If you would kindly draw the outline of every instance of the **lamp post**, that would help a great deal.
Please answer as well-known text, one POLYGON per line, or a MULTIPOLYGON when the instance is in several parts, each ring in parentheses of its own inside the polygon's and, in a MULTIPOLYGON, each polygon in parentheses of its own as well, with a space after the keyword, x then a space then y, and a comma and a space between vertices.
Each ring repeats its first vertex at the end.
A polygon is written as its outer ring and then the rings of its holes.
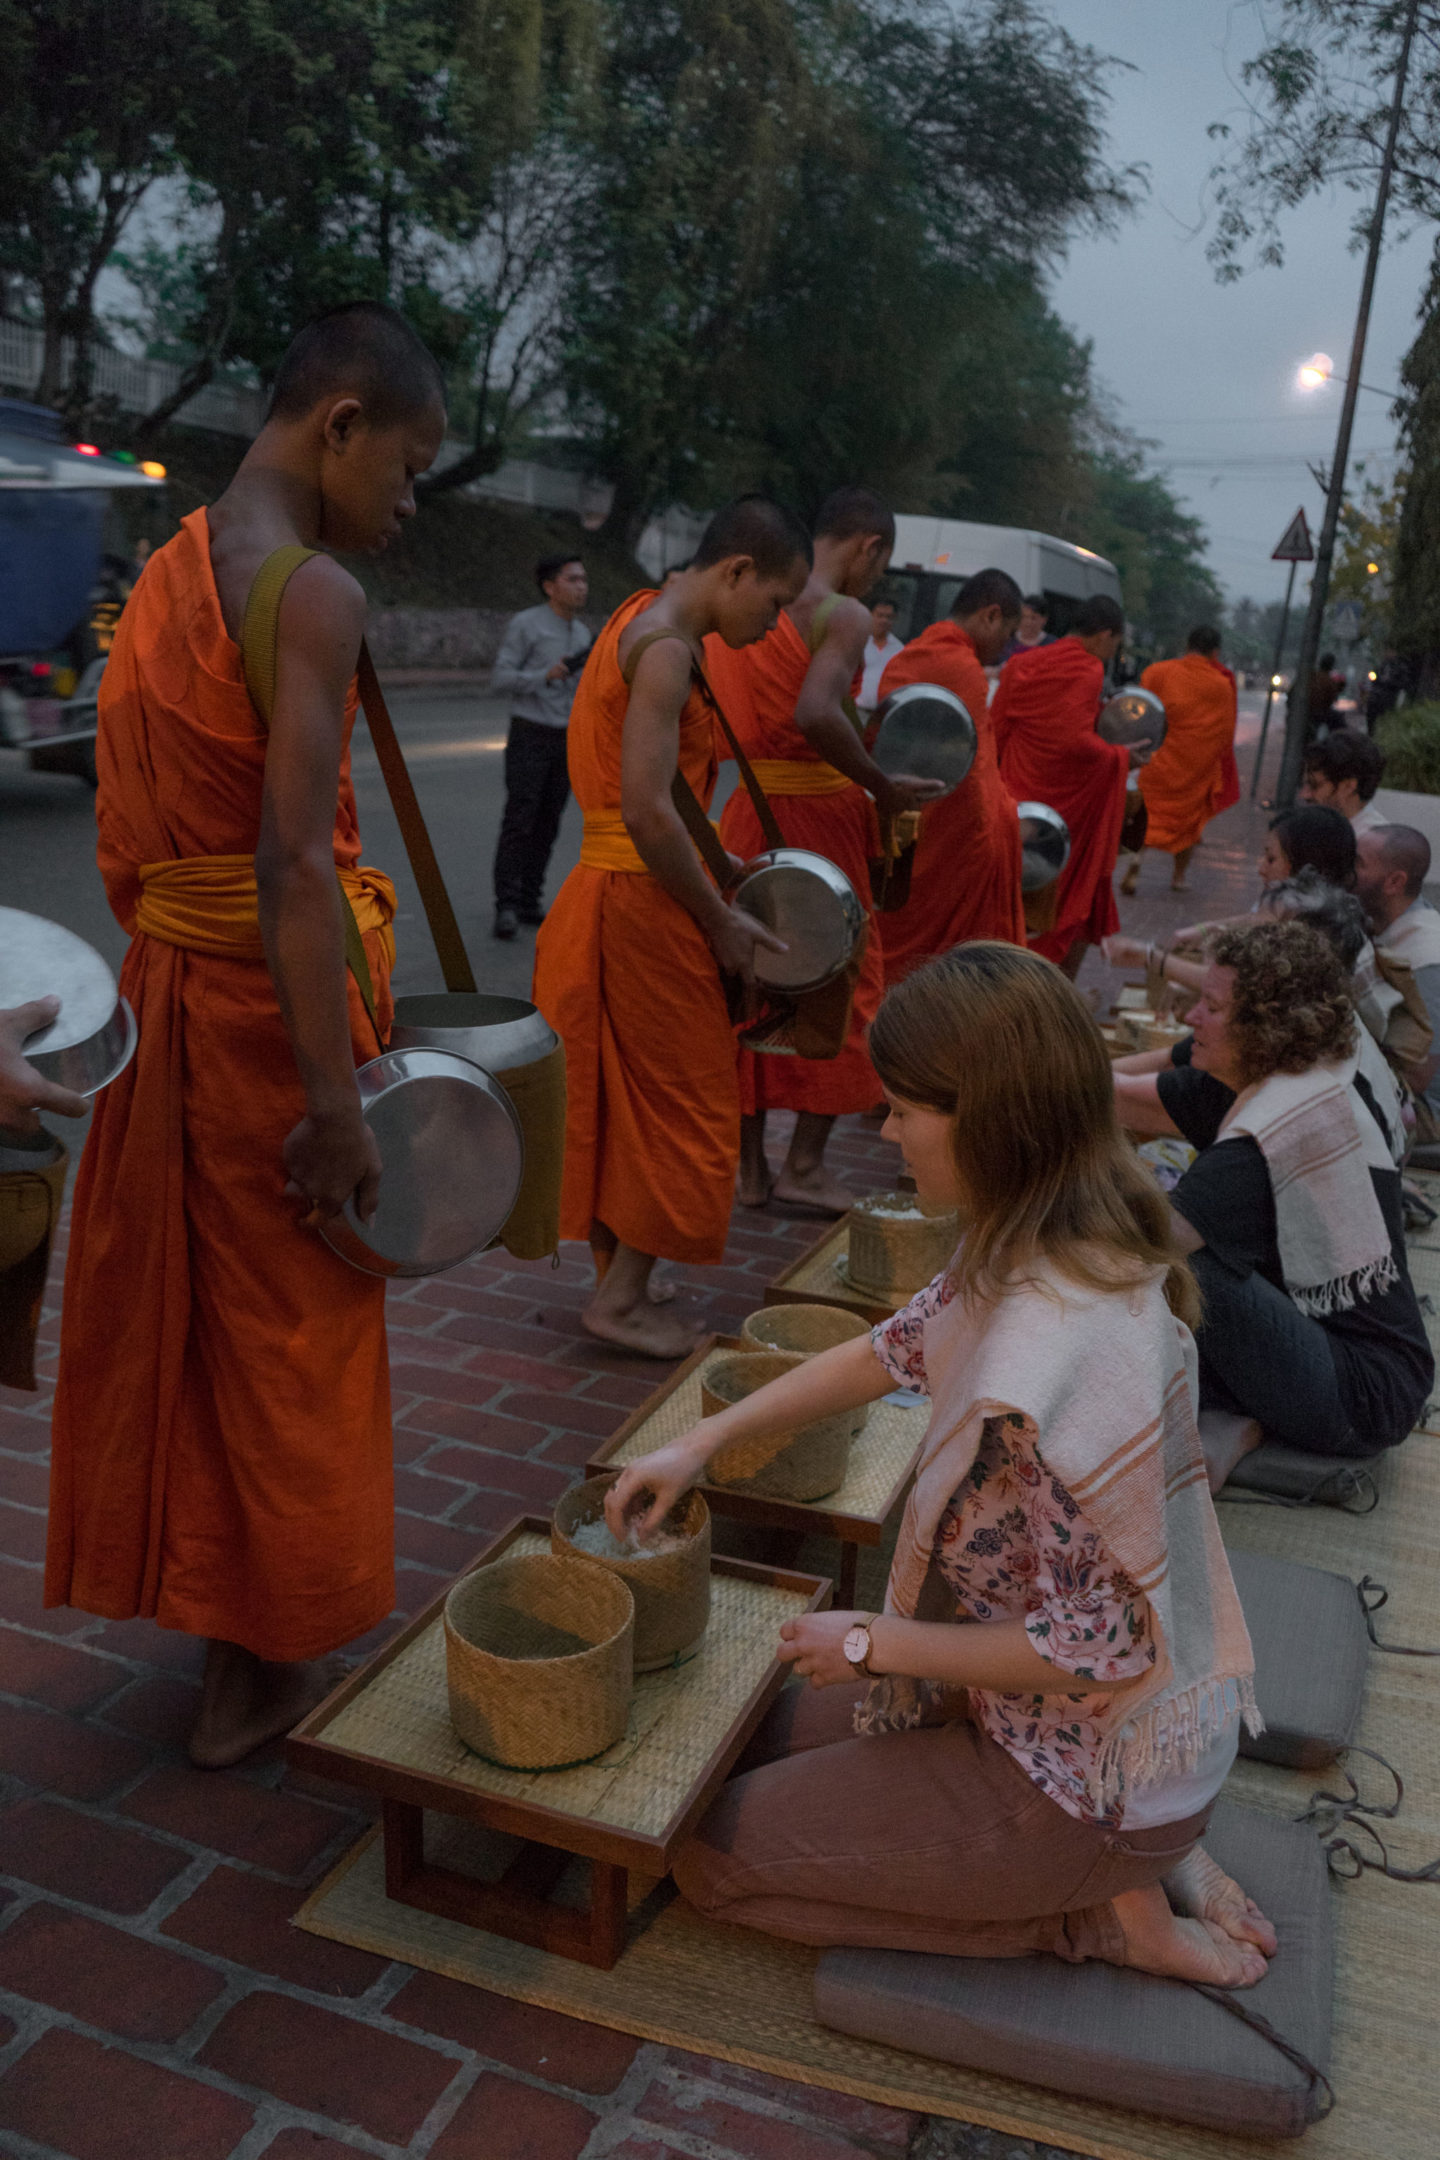
POLYGON ((1293 802, 1301 775, 1307 730, 1310 685, 1318 657, 1349 454, 1375 282, 1392 179, 1408 69, 1419 9, 1419 0, 1409 0, 1396 64, 1393 96, 1368 239, 1364 271, 1334 455, 1304 630, 1288 708, 1284 754, 1276 800, 1283 809, 1293 802))

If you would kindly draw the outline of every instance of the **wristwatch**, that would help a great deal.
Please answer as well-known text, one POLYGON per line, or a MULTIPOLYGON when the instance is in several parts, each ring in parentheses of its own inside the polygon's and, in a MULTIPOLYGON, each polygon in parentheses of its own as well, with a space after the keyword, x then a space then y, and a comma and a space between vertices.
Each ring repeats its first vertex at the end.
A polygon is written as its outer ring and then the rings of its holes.
POLYGON ((850 1628, 843 1639, 842 1648, 845 1658, 857 1672, 872 1677, 869 1661, 872 1649, 871 1626, 876 1618, 881 1616, 877 1613, 870 1613, 850 1628))

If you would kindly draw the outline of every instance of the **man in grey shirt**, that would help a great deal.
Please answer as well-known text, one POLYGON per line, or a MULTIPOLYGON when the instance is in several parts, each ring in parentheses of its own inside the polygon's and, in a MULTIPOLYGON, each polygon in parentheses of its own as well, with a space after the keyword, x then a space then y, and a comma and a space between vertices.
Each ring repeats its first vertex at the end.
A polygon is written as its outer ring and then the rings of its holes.
POLYGON ((505 755, 506 802, 494 862, 495 938, 514 939, 520 924, 538 925, 545 915, 542 897, 546 871, 568 795, 567 738, 569 717, 578 678, 593 638, 578 616, 589 595, 585 566, 575 555, 544 558, 535 569, 543 603, 517 614, 507 626, 491 677, 494 692, 509 695, 511 715, 505 755))

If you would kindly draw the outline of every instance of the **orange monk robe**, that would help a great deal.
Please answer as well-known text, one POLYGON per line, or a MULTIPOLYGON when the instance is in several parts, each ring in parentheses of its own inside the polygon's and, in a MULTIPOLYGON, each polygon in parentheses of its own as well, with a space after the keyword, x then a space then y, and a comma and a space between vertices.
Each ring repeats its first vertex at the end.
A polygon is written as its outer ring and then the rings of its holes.
MULTIPOLYGON (((283 1140, 304 1114, 304 1095, 259 939, 252 880, 268 737, 246 694, 239 650, 225 630, 211 567, 206 513, 197 510, 148 565, 121 618, 102 684, 97 752, 99 860, 112 910, 133 936, 120 981, 139 1021, 138 1051, 125 1071, 98 1099, 78 1178, 64 1299, 45 1597, 115 1619, 140 1615, 283 1662, 319 1656, 375 1626, 393 1607, 393 1488, 383 1285, 334 1255, 284 1195, 283 1140), (221 900, 194 893, 194 858, 221 900)), ((374 872, 362 872, 347 746, 338 788, 333 850, 355 905, 386 1027, 394 890, 374 872)), ((378 1037, 350 980, 351 1043, 357 1063, 378 1053, 378 1037)))
POLYGON ((1149 666, 1141 676, 1141 686, 1156 693, 1165 707, 1167 730, 1164 742, 1136 777, 1147 808, 1146 845, 1174 855, 1198 843, 1209 820, 1238 798, 1238 775, 1234 793, 1229 793, 1237 712, 1237 690, 1232 672, 1202 653, 1193 652, 1149 666))
MULTIPOLYGON (((783 612, 775 629, 759 644, 732 650, 715 636, 706 641, 706 671, 741 747, 755 764, 787 845, 823 856, 842 870, 867 913, 868 929, 846 1042, 837 1058, 823 1061, 739 1051, 740 1104, 747 1115, 774 1108, 834 1115, 869 1110, 882 1094, 864 1040, 884 992, 884 961, 871 899, 869 862, 880 853, 879 827, 874 804, 866 789, 847 781, 820 757, 795 724, 794 713, 813 655, 788 613, 783 612)), ((768 846, 743 784, 729 797, 719 822, 722 841, 732 853, 749 860, 768 846)))
MULTIPOLYGON (((695 919, 647 873, 621 817, 621 749, 629 692, 616 654, 622 630, 656 595, 646 590, 623 603, 598 637, 577 690, 569 725, 569 779, 585 819, 582 853, 547 914, 537 939, 533 998, 566 1045, 567 1111, 561 1235, 586 1241, 597 1222, 638 1251, 682 1262, 713 1264, 724 1256, 739 1155, 739 1118, 733 1034, 715 958, 695 919)), ((680 715, 679 765, 701 803, 708 807, 718 772, 711 707, 696 687, 680 715)))
POLYGON ((910 683, 935 683, 959 696, 975 720, 978 740, 975 760, 963 784, 923 811, 911 873, 910 897, 902 908, 878 915, 887 984, 899 980, 924 961, 969 938, 1026 943, 1021 887, 1021 845, 1015 801, 1000 778, 993 721, 988 710, 989 684, 969 635, 951 619, 932 624, 888 664, 880 683, 881 699, 910 683))
POLYGON ((1059 812, 1070 830, 1071 854, 1059 881, 1055 927, 1031 940, 1035 950, 1059 963, 1080 937, 1094 944, 1120 927, 1112 886, 1124 813, 1129 752, 1098 737, 1094 729, 1103 693, 1104 667, 1075 637, 1068 637, 1018 653, 1004 666, 992 706, 1002 778, 1017 802, 1040 801, 1059 812))

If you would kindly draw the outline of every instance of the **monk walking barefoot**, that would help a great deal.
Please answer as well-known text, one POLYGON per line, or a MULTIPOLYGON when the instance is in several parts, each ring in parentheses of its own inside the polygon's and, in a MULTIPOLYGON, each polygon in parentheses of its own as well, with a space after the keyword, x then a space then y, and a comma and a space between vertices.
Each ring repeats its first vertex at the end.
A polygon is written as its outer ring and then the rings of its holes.
POLYGON ((563 885, 537 938, 533 997, 566 1045, 567 1119, 561 1235, 589 1240, 596 1263, 597 1288, 581 1319, 588 1334, 624 1350, 667 1360, 694 1347, 694 1331, 649 1295, 656 1260, 713 1265, 724 1256, 739 1153, 739 1107, 733 1033, 721 976, 752 980, 756 945, 784 950, 762 925, 728 903, 710 876, 676 805, 677 773, 706 809, 717 777, 713 709, 695 673, 706 636, 734 647, 763 637, 802 586, 809 567, 809 539, 787 512, 752 496, 713 518, 688 569, 624 602, 598 637, 573 707, 569 737, 570 779, 585 818, 580 863, 563 885))
POLYGON ((389 1026, 394 890, 380 873, 362 868, 348 753, 365 604, 360 585, 318 548, 382 548, 414 511, 413 480, 437 454, 445 428, 442 376, 422 344, 394 311, 368 301, 334 311, 301 332, 280 364, 268 419, 227 491, 151 558, 120 622, 102 687, 97 749, 99 856, 111 907, 133 939, 120 980, 140 1023, 136 1058, 98 1101, 76 1188, 56 1409, 45 1599, 116 1619, 140 1615, 208 1640, 202 1702, 190 1749, 197 1765, 223 1768, 293 1725, 328 1681, 319 1659, 383 1620, 393 1606, 393 1491, 383 1283, 346 1265, 316 1233, 352 1196, 362 1217, 374 1209, 380 1163, 355 1088, 355 1067, 381 1050, 389 1026), (250 593, 264 564, 282 585, 268 717, 252 703, 240 647, 250 593))

